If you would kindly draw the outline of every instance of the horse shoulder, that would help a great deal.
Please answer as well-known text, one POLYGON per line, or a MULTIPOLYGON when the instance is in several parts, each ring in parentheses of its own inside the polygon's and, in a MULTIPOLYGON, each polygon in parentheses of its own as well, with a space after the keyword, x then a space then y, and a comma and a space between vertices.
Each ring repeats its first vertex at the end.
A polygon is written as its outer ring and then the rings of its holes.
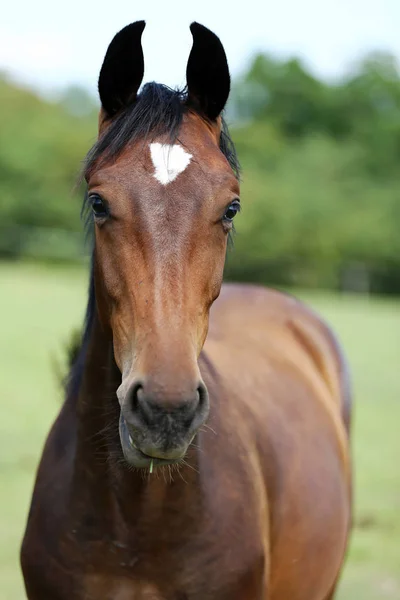
MULTIPOLYGON (((20 562, 29 594, 29 598, 41 598, 50 590, 56 590, 58 586, 57 577, 59 566, 59 558, 63 553, 61 545, 61 536, 65 531, 68 508, 68 483, 73 475, 74 453, 76 431, 73 415, 72 399, 67 399, 55 421, 47 437, 41 459, 38 467, 34 489, 25 532, 20 553, 20 562)), ((54 591, 54 598, 58 597, 54 591)))
POLYGON ((296 299, 279 292, 258 287, 229 285, 223 290, 212 317, 209 339, 205 347, 225 390, 223 418, 230 421, 232 443, 248 448, 247 457, 250 464, 256 446, 256 461, 264 480, 266 503, 270 519, 269 545, 272 577, 270 587, 274 597, 302 597, 303 570, 312 571, 315 590, 329 590, 343 558, 350 524, 350 467, 348 431, 350 396, 347 366, 335 336, 321 319, 296 299))

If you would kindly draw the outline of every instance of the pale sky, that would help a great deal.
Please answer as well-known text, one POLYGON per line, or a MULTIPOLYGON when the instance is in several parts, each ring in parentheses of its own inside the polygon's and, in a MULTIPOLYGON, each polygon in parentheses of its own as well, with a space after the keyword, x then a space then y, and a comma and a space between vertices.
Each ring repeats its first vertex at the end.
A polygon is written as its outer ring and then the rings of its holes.
POLYGON ((270 51, 282 56, 299 55, 318 74, 327 77, 335 77, 341 74, 347 66, 369 51, 377 49, 390 51, 400 58, 400 0, 248 0, 195 0, 143 0, 139 2, 131 0, 66 0, 59 2, 52 0, 18 0, 4 3, 1 11, 0 34, 0 69, 8 71, 18 81, 51 92, 71 83, 82 84, 95 94, 97 77, 106 49, 114 34, 125 25, 136 20, 145 19, 147 23, 143 38, 145 61, 145 81, 154 80, 173 86, 183 84, 187 59, 191 45, 190 22, 196 20, 213 30, 221 39, 225 47, 232 74, 240 73, 251 55, 260 50, 270 51))

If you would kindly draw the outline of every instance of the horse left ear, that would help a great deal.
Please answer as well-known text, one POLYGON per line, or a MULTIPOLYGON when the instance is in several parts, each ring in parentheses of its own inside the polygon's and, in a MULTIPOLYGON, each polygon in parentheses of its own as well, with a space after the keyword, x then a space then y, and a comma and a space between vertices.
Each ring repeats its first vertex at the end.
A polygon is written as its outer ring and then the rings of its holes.
POLYGON ((194 22, 190 27, 193 38, 193 45, 188 60, 186 74, 188 93, 188 104, 193 105, 209 119, 214 120, 220 115, 226 104, 230 90, 230 75, 226 55, 222 43, 216 35, 204 26, 194 22))
POLYGON ((107 50, 99 76, 98 89, 105 119, 110 119, 122 109, 135 100, 144 75, 144 61, 141 38, 145 25, 145 21, 137 21, 127 26, 117 33, 111 42, 107 50))

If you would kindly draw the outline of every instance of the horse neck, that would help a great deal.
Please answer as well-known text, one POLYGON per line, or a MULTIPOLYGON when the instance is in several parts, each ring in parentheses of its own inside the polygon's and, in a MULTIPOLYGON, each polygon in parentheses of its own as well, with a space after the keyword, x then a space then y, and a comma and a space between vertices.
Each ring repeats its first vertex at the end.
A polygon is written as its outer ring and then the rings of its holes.
POLYGON ((118 386, 118 372, 113 357, 112 339, 111 334, 103 329, 95 310, 91 318, 90 329, 86 334, 81 352, 83 353, 79 387, 72 392, 75 397, 77 437, 75 464, 75 475, 78 480, 82 477, 87 481, 87 488, 92 484, 108 486, 111 473, 110 466, 118 460, 118 445, 119 437, 118 430, 119 404, 115 393, 118 386))
POLYGON ((191 510, 197 505, 198 492, 200 481, 198 447, 191 447, 187 456, 186 464, 174 469, 165 467, 159 472, 150 473, 130 469, 123 459, 119 436, 119 421, 120 409, 116 393, 121 380, 121 376, 114 359, 111 333, 105 332, 95 314, 88 344, 77 407, 78 425, 78 437, 75 467, 76 475, 76 486, 86 488, 88 493, 97 495, 103 509, 108 511, 111 504, 125 522, 135 520, 142 514, 143 498, 146 497, 146 512, 158 511, 162 503, 163 511, 174 510, 189 503, 191 510))

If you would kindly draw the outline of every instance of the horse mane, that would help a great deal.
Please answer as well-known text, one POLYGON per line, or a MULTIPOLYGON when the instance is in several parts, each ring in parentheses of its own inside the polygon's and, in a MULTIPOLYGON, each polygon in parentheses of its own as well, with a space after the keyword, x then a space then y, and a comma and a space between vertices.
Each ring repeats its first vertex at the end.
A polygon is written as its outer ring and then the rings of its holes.
MULTIPOLYGON (((130 143, 141 141, 148 142, 160 136, 168 136, 171 143, 175 143, 178 139, 180 128, 184 114, 189 110, 194 111, 195 107, 189 106, 187 90, 173 89, 161 84, 152 82, 145 85, 135 101, 130 104, 113 119, 109 126, 88 152, 84 161, 82 175, 86 176, 90 173, 94 166, 110 160, 115 160, 130 143)), ((86 235, 90 240, 92 252, 89 284, 88 299, 79 350, 74 352, 74 358, 71 362, 70 369, 66 382, 67 396, 74 396, 78 394, 81 384, 87 350, 96 309, 93 269, 94 260, 93 251, 93 219, 88 200, 87 193, 85 193, 81 215, 85 224, 86 235)), ((240 166, 232 139, 231 139, 226 121, 222 115, 222 124, 219 145, 221 151, 228 161, 236 177, 240 179, 240 166)))

